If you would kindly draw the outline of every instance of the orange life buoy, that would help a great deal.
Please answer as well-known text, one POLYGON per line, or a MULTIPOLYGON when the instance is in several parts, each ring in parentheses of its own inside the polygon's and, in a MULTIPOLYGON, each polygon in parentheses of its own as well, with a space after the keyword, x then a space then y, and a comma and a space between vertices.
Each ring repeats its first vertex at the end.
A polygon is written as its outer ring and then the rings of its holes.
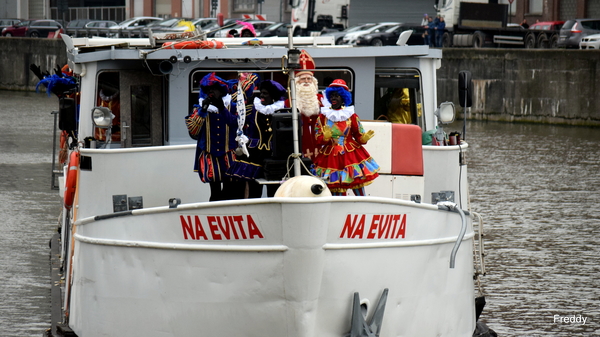
POLYGON ((190 41, 172 42, 167 42, 163 43, 162 48, 165 49, 220 49, 224 48, 224 43, 220 41, 212 40, 213 41, 195 40, 190 41))
POLYGON ((77 178, 80 159, 80 155, 79 151, 73 151, 70 156, 68 167, 67 177, 65 186, 64 199, 64 205, 66 209, 71 209, 74 200, 77 182, 77 178))

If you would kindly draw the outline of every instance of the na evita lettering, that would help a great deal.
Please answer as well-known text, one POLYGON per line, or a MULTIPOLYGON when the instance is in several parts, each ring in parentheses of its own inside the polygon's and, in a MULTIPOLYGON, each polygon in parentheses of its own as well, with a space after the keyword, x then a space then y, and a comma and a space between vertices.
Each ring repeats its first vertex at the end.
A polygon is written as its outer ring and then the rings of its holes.
POLYGON ((191 240, 219 241, 228 240, 247 240, 264 238, 263 234, 251 215, 225 215, 205 216, 203 222, 199 215, 188 215, 186 216, 180 215, 180 219, 184 240, 191 240))
POLYGON ((406 224, 407 219, 406 214, 388 214, 384 215, 374 214, 348 214, 339 237, 341 238, 356 239, 392 239, 405 238, 406 224))

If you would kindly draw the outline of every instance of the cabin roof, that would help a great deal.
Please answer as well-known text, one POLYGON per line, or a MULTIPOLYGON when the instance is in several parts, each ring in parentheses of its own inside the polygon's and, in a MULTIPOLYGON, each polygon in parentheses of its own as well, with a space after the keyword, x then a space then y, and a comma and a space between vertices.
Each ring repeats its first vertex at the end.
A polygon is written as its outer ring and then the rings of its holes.
MULTIPOLYGON (((137 59, 158 60, 168 59, 173 56, 180 58, 190 56, 192 61, 196 62, 208 59, 278 59, 287 54, 288 38, 265 38, 263 44, 259 46, 250 46, 241 44, 249 40, 245 38, 233 38, 213 39, 225 43, 226 48, 220 49, 162 49, 159 43, 148 38, 124 39, 100 38, 72 38, 62 35, 67 46, 67 50, 73 62, 80 63, 94 62, 104 60, 133 60, 137 59)), ((432 49, 424 45, 387 46, 377 47, 360 47, 338 46, 332 43, 328 37, 294 37, 293 42, 295 48, 309 50, 312 57, 317 58, 337 57, 342 58, 371 57, 416 57, 441 58, 442 54, 440 49, 432 49)))

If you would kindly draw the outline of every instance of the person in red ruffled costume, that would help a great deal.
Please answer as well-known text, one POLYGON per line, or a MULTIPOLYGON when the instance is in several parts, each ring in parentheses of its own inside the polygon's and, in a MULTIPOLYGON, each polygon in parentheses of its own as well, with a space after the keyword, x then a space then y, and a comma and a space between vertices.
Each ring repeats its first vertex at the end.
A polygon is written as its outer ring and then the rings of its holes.
POLYGON ((302 135, 301 139, 302 145, 302 153, 304 157, 313 160, 318 152, 318 147, 315 142, 314 131, 314 126, 320 112, 322 95, 318 91, 318 82, 314 75, 315 63, 311 56, 304 50, 301 51, 300 62, 301 70, 295 71, 296 104, 297 110, 301 113, 302 135))
POLYGON ((317 145, 322 146, 313 162, 313 173, 323 179, 334 196, 344 196, 348 189, 352 189, 355 195, 364 197, 365 193, 364 187, 372 183, 374 179, 378 177, 379 166, 362 145, 367 143, 374 135, 374 130, 365 131, 358 117, 355 113, 351 95, 345 81, 340 79, 335 79, 325 91, 325 95, 330 105, 323 107, 315 125, 315 138, 317 145))

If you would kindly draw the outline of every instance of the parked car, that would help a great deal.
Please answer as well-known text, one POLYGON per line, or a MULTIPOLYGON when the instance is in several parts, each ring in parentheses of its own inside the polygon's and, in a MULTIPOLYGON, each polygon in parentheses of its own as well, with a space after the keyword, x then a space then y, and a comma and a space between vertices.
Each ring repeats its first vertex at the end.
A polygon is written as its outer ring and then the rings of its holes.
POLYGON ((288 35, 287 23, 283 23, 279 22, 280 23, 274 23, 268 26, 261 30, 256 29, 257 37, 287 37, 288 35))
POLYGON ((117 25, 116 21, 102 20, 93 21, 89 22, 84 26, 84 30, 89 37, 94 36, 107 37, 110 31, 110 27, 117 25))
POLYGON ((29 37, 48 37, 49 34, 58 31, 63 34, 64 32, 63 26, 55 20, 24 20, 12 26, 4 28, 2 31, 2 36, 29 37))
MULTIPOLYGON (((235 30, 236 31, 238 35, 242 32, 241 31, 244 26, 240 24, 237 24, 220 30, 215 33, 214 37, 218 38, 222 38, 227 37, 231 30, 235 30)), ((262 30, 266 28, 266 27, 275 23, 275 22, 271 21, 261 20, 245 20, 245 22, 251 23, 254 27, 255 31, 262 30)))
POLYGON ((366 29, 345 34, 343 38, 343 44, 350 45, 355 45, 358 38, 360 36, 372 33, 382 32, 386 30, 399 25, 401 23, 395 22, 385 22, 383 23, 379 23, 373 26, 366 29))
POLYGON ((193 19, 191 18, 172 18, 168 19, 159 21, 155 21, 147 25, 145 29, 148 30, 152 30, 153 33, 157 33, 172 32, 176 27, 179 30, 183 27, 182 33, 183 32, 190 28, 187 26, 179 26, 183 21, 187 21, 191 23, 193 19))
POLYGON ((0 19, 0 31, 5 28, 8 27, 10 27, 22 21, 21 19, 11 19, 5 18, 7 19, 0 19))
POLYGON ((544 22, 539 22, 532 24, 529 28, 529 29, 540 30, 552 30, 559 31, 562 27, 565 22, 566 21, 546 21, 544 22))
POLYGON ((218 24, 218 20, 205 26, 203 29, 207 34, 208 37, 215 37, 215 34, 219 31, 225 27, 229 27, 229 29, 236 25, 236 21, 240 21, 241 20, 238 18, 228 18, 230 19, 225 19, 223 20, 223 24, 222 26, 218 24))
POLYGON ((72 37, 80 37, 87 36, 87 32, 85 32, 84 28, 86 24, 93 20, 89 19, 77 19, 69 22, 67 24, 65 28, 66 34, 72 37))
POLYGON ((577 19, 573 20, 567 20, 561 28, 558 43, 557 42, 558 47, 567 48, 579 48, 579 43, 581 42, 582 38, 586 36, 600 33, 600 19, 577 19))
POLYGON ((193 25, 197 28, 196 29, 200 28, 202 30, 206 32, 208 27, 212 26, 212 25, 217 23, 217 19, 215 18, 199 18, 192 21, 193 25))
POLYGON ((340 31, 327 31, 321 34, 321 36, 333 36, 336 45, 340 45, 343 44, 343 37, 348 33, 356 32, 359 31, 364 30, 376 25, 375 23, 366 23, 368 24, 364 24, 347 28, 347 29, 340 31))
POLYGON ((600 48, 600 34, 593 34, 582 38, 580 43, 579 45, 580 49, 594 49, 599 50, 600 48))
POLYGON ((401 33, 407 30, 412 30, 412 33, 406 44, 411 45, 422 45, 424 42, 422 35, 425 31, 425 28, 416 23, 412 24, 402 24, 392 27, 385 31, 372 33, 364 35, 358 37, 356 45, 370 45, 374 46, 395 45, 401 33))
POLYGON ((155 21, 160 21, 164 19, 157 17, 153 17, 143 16, 141 17, 137 17, 131 18, 109 28, 109 37, 140 37, 144 36, 144 28, 151 23, 155 21))

